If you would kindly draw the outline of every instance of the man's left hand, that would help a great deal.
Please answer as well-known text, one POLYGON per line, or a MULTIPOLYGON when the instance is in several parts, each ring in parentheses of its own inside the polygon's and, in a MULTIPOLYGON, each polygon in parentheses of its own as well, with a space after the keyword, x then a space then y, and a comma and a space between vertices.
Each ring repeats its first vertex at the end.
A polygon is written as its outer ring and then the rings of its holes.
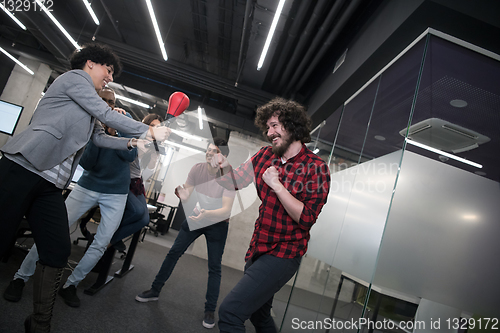
POLYGON ((122 114, 122 115, 126 115, 126 111, 125 110, 121 108, 116 108, 115 106, 114 110, 122 114))
POLYGON ((270 166, 264 173, 262 177, 265 183, 274 190, 278 190, 280 185, 282 185, 279 178, 279 173, 277 169, 273 166, 270 166))

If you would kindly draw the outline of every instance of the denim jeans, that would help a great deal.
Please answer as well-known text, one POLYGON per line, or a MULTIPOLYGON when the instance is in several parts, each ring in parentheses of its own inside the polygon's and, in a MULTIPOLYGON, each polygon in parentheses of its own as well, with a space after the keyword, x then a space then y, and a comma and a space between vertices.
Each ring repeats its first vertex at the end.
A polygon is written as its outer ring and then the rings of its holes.
POLYGON ((219 309, 219 326, 220 332, 245 332, 244 322, 249 318, 255 327, 257 333, 275 333, 277 330, 274 321, 271 316, 271 311, 274 294, 280 290, 293 276, 299 268, 301 258, 284 259, 269 255, 263 255, 254 261, 248 260, 245 266, 245 271, 243 277, 224 299, 219 309))
MULTIPOLYGON (((68 220, 69 226, 73 225, 83 214, 95 205, 99 204, 101 212, 101 219, 94 240, 87 250, 85 254, 68 279, 65 286, 76 285, 89 273, 102 256, 112 236, 118 227, 122 217, 127 195, 125 194, 107 194, 91 191, 80 186, 76 185, 65 201, 68 214, 68 220)), ((38 258, 37 246, 34 244, 30 251, 24 260, 20 268, 15 274, 14 278, 20 278, 27 281, 34 272, 38 258)))
POLYGON ((182 224, 181 228, 173 244, 152 284, 152 290, 159 293, 171 274, 178 260, 195 240, 202 235, 205 235, 208 252, 208 263, 209 273, 206 296, 205 311, 209 311, 214 312, 216 308, 220 289, 221 277, 221 263, 228 231, 228 222, 222 222, 203 228, 192 231, 190 231, 186 219, 182 224))
POLYGON ((149 212, 147 206, 146 200, 143 194, 136 196, 133 192, 129 191, 127 198, 126 206, 123 215, 123 217, 118 229, 113 236, 110 242, 112 245, 126 237, 131 235, 140 230, 149 223, 149 212))

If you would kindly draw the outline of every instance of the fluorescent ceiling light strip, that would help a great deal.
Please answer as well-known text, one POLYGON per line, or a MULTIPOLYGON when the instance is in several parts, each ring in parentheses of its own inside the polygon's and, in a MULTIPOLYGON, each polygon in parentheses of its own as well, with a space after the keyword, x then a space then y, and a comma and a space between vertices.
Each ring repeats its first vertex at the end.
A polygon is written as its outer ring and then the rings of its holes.
POLYGON ((447 157, 478 168, 482 168, 483 166, 477 163, 473 162, 445 152, 423 144, 417 142, 412 140, 406 139, 407 143, 411 144, 418 147, 425 149, 430 151, 447 157))
POLYGON ((171 129, 172 133, 176 134, 183 137, 199 141, 203 141, 203 138, 202 138, 198 136, 189 134, 179 130, 171 129))
POLYGON ((66 37, 72 44, 76 49, 80 50, 81 48, 78 44, 69 34, 62 26, 52 14, 47 9, 40 0, 35 0, 36 2, 45 13, 54 23, 66 37))
POLYGON ((87 8, 87 9, 89 12, 96 25, 100 25, 100 23, 96 15, 91 7, 91 4, 86 0, 82 0, 87 8))
POLYGON ((159 28, 155 15, 151 0, 146 0, 147 5, 149 12, 154 28, 157 38, 163 57, 166 62, 168 58, 164 45, 159 28))
POLYGON ((9 17, 17 23, 23 30, 27 30, 25 26, 8 10, 6 9, 2 3, 0 3, 0 7, 7 13, 9 17))
POLYGON ((1 47, 0 46, 0 51, 6 55, 8 57, 15 62, 25 70, 32 75, 34 75, 34 72, 31 70, 25 65, 18 60, 5 50, 1 47))
POLYGON ((143 103, 129 98, 121 95, 116 95, 116 99, 120 99, 133 104, 146 108, 152 108, 147 104, 143 103))
POLYGON ((258 63, 257 70, 261 69, 267 53, 273 36, 279 19, 285 2, 287 0, 280 0, 279 4, 272 22, 269 33, 267 38, 260 58, 258 63))
POLYGON ((202 112, 202 110, 200 106, 198 106, 198 115, 199 125, 199 129, 202 130, 203 128, 202 112))

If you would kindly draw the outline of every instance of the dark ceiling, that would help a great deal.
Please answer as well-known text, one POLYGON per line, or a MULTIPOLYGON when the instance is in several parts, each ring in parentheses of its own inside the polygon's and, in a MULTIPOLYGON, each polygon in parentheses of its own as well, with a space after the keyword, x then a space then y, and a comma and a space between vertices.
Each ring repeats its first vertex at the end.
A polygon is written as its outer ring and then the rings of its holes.
MULTIPOLYGON (((253 123, 255 109, 277 95, 294 99, 308 106, 315 127, 326 118, 327 124, 321 131, 322 143, 334 143, 341 105, 424 31, 430 27, 500 55, 500 0, 290 0, 286 2, 262 70, 257 71, 257 64, 279 0, 152 0, 168 56, 168 61, 163 60, 148 12, 145 0, 90 0, 101 24, 96 26, 81 0, 53 0, 52 13, 80 45, 93 40, 110 45, 120 57, 125 71, 114 81, 124 87, 117 93, 154 105, 153 112, 163 113, 169 96, 173 91, 184 91, 191 99, 190 111, 202 106, 213 127, 226 132, 236 130, 251 135, 261 135, 253 123), (332 74, 338 60, 347 49, 347 57, 339 70, 332 74)), ((68 58, 74 48, 44 13, 32 10, 16 12, 16 16, 29 28, 23 31, 4 13, 0 12, 0 46, 17 56, 33 57, 48 64, 54 69, 53 77, 69 69, 68 58)), ((362 153, 364 158, 377 157, 402 146, 398 132, 408 121, 408 112, 395 112, 401 104, 392 106, 392 111, 373 121, 370 130, 372 134, 385 133, 389 123, 395 135, 384 143, 369 142, 362 153)), ((357 117, 343 122, 344 147, 357 155, 363 150, 365 133, 357 117)), ((389 100, 385 103, 410 103, 414 84, 413 78, 404 75, 385 88, 389 100)), ((139 120, 148 110, 126 103, 121 103, 139 120)), ((423 88, 438 85, 442 77, 434 77, 423 88)), ((487 83, 475 85, 490 91, 487 83)), ((467 76, 460 81, 469 82, 467 76)))
MULTIPOLYGON (((116 82, 151 95, 160 109, 173 91, 183 91, 191 98, 193 109, 200 105, 205 108, 208 117, 222 126, 258 134, 253 122, 255 109, 277 95, 292 97, 304 103, 314 91, 325 72, 331 73, 335 61, 355 34, 381 2, 380 0, 351 0, 286 1, 267 57, 262 69, 257 72, 257 64, 278 4, 278 0, 222 0, 218 1, 196 0, 172 0, 152 1, 168 55, 168 61, 163 60, 145 0, 94 0, 90 2, 100 22, 99 27, 95 24, 81 0, 52 1, 52 13, 80 45, 93 40, 108 44, 118 53, 124 65, 124 71, 116 82)), ((25 32, 1 12, 0 44, 13 53, 37 58, 49 64, 56 72, 54 76, 68 70, 68 58, 74 48, 44 13, 32 10, 16 12, 16 16, 29 28, 25 32)), ((127 105, 138 119, 146 110, 127 105)), ((129 96, 141 100, 141 96, 129 96)))

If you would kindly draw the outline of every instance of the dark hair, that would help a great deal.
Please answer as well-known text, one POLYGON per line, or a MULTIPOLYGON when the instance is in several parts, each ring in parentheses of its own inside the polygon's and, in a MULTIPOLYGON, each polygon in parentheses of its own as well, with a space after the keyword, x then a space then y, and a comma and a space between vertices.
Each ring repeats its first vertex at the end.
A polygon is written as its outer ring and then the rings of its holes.
POLYGON ((149 125, 155 120, 160 120, 158 121, 162 122, 164 121, 162 117, 159 115, 154 113, 150 113, 152 114, 149 114, 143 118, 142 122, 148 125, 149 125))
POLYGON ((116 78, 120 73, 122 69, 121 63, 118 57, 112 50, 109 46, 101 44, 95 43, 89 43, 82 46, 82 49, 74 51, 70 58, 71 69, 83 69, 87 60, 90 60, 94 62, 102 65, 113 66, 114 73, 113 74, 116 78))
POLYGON ((208 141, 207 147, 207 149, 210 144, 213 144, 218 147, 221 152, 221 154, 227 157, 228 156, 230 151, 229 149, 227 140, 224 139, 219 137, 215 137, 214 139, 213 137, 213 142, 208 141))
POLYGON ((306 112, 306 108, 300 104, 294 101, 285 99, 280 97, 277 97, 266 104, 258 108, 256 112, 255 125, 259 127, 263 132, 264 135, 267 139, 267 121, 273 116, 277 116, 286 131, 291 134, 292 140, 307 143, 311 141, 310 131, 311 133, 312 121, 306 112))

